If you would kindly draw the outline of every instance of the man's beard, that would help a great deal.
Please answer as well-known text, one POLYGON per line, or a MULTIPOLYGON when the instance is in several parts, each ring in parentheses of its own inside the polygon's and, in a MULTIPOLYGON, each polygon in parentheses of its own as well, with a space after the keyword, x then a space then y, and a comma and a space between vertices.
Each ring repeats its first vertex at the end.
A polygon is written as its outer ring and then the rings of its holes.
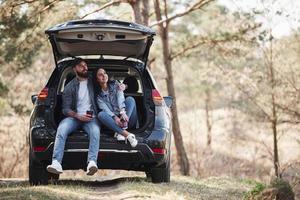
POLYGON ((87 78, 88 76, 87 70, 86 72, 78 72, 77 70, 77 75, 82 78, 87 78))

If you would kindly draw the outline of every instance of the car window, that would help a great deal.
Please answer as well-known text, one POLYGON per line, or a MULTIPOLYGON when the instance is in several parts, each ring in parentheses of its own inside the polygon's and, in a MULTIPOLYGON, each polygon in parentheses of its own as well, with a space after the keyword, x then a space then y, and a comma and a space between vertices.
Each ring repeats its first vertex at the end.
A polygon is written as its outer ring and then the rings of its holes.
POLYGON ((61 77, 58 88, 59 88, 58 90, 58 94, 61 94, 64 90, 65 86, 75 77, 75 73, 73 71, 71 67, 70 67, 66 69, 65 69, 61 77))
MULTIPOLYGON (((125 94, 133 94, 142 95, 143 93, 143 88, 141 78, 137 72, 132 70, 133 69, 129 70, 129 74, 127 71, 122 72, 114 71, 110 71, 106 67, 106 70, 110 80, 117 80, 118 82, 126 84, 127 88, 124 91, 125 94)), ((61 94, 64 90, 65 86, 75 77, 75 73, 73 71, 71 67, 70 68, 66 68, 62 74, 61 77, 58 88, 58 94, 61 94)), ((96 76, 96 71, 97 69, 91 67, 90 69, 89 67, 89 72, 90 76, 96 76)), ((94 77, 94 82, 96 79, 96 77, 94 77)), ((97 84, 96 81, 95 84, 97 84)))
POLYGON ((142 88, 143 89, 140 78, 139 77, 130 76, 126 77, 123 77, 123 78, 120 82, 124 83, 127 87, 127 89, 123 92, 128 93, 141 93, 139 94, 143 93, 143 92, 142 88), (135 80, 133 81, 135 82, 130 84, 130 82, 130 81, 128 82, 127 80, 131 80, 129 79, 135 80))

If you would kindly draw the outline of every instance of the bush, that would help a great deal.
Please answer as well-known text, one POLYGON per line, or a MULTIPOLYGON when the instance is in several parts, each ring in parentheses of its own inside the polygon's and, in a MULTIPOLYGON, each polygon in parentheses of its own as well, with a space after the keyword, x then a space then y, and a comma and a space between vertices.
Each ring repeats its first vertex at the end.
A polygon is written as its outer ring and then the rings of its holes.
POLYGON ((254 188, 250 191, 245 194, 244 199, 245 200, 251 200, 255 199, 255 197, 263 191, 266 187, 266 185, 261 183, 259 183, 257 182, 254 188))
POLYGON ((284 180, 279 178, 274 178, 276 179, 273 179, 268 187, 267 188, 265 184, 257 183, 255 187, 249 192, 245 195, 244 199, 247 200, 274 200, 272 199, 281 200, 294 200, 295 198, 294 192, 293 192, 292 188, 288 182, 284 180))

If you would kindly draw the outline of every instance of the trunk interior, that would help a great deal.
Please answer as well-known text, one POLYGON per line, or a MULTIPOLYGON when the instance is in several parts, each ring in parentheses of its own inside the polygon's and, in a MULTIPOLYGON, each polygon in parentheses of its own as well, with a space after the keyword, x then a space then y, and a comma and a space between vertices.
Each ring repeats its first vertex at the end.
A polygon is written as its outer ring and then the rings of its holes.
MULTIPOLYGON (((124 92, 125 97, 130 96, 134 98, 136 102, 138 118, 138 122, 139 126, 136 130, 127 130, 137 134, 141 129, 144 129, 146 124, 147 118, 147 114, 149 109, 147 109, 144 92, 143 82, 141 78, 140 74, 136 69, 132 67, 108 66, 100 66, 105 69, 108 75, 110 80, 116 80, 127 85, 127 87, 124 92)), ((62 112, 62 93, 65 87, 68 83, 70 81, 75 77, 75 75, 71 67, 67 67, 62 73, 61 77, 59 81, 54 112, 54 118, 57 127, 61 120, 65 118, 62 112)), ((99 66, 89 66, 89 70, 90 76, 92 76, 94 80, 95 98, 100 90, 96 81, 96 73, 99 66)), ((106 127, 101 125, 101 135, 106 135, 113 136, 114 132, 106 127)), ((78 130, 77 132, 81 132, 82 135, 82 130, 78 130)))

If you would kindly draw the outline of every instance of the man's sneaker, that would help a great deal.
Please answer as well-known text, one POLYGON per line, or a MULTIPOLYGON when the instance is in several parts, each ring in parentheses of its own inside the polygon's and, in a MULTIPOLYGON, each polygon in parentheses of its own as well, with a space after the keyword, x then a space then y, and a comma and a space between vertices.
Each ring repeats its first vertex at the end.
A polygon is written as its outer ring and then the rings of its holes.
POLYGON ((47 170, 49 173, 58 174, 59 174, 63 173, 63 170, 61 165, 57 160, 53 160, 51 165, 49 165, 47 166, 47 170))
POLYGON ((125 141, 125 137, 121 134, 115 133, 115 136, 114 137, 119 141, 125 141))
POLYGON ((96 165, 95 161, 89 161, 87 168, 87 175, 90 175, 91 176, 95 174, 98 170, 97 163, 96 165))
POLYGON ((137 145, 138 141, 136 139, 134 134, 130 133, 126 138, 126 141, 125 141, 127 144, 127 140, 128 140, 132 147, 138 146, 137 145))

